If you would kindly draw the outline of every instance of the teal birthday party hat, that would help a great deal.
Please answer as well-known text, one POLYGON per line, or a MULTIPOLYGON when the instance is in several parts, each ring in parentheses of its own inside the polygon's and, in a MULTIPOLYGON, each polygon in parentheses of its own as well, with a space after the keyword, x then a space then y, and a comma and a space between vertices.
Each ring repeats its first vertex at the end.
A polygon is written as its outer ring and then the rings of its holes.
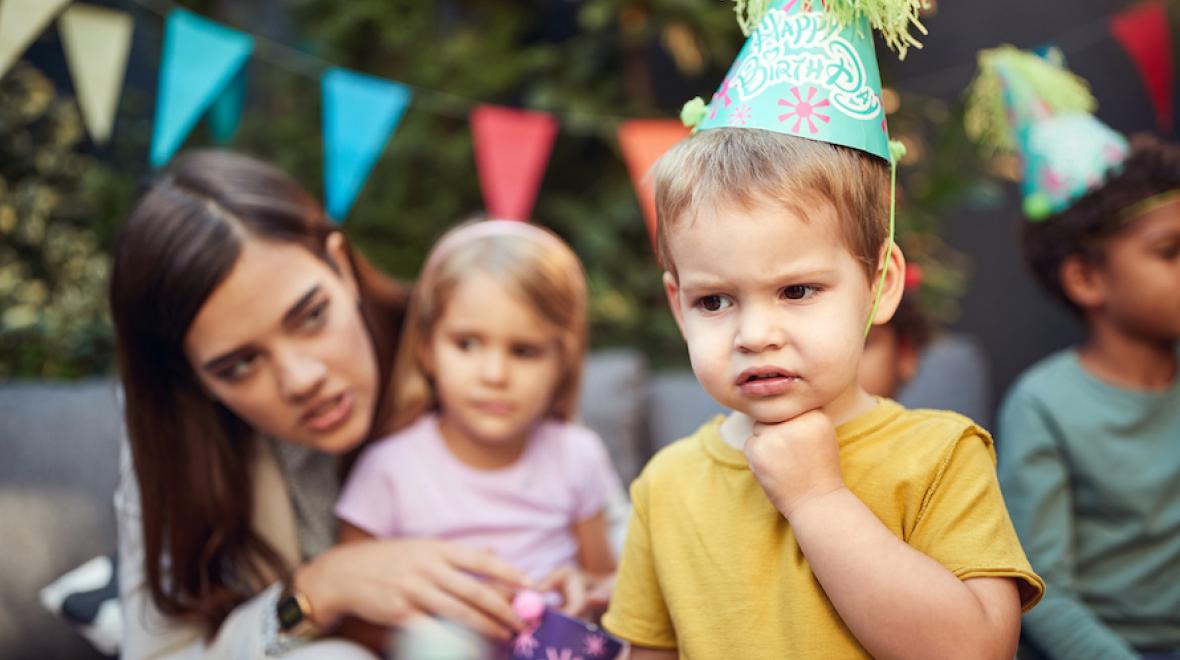
POLYGON ((1130 150, 1125 138, 1092 115, 1097 105, 1086 82, 1066 69, 1059 56, 1045 57, 1009 46, 981 51, 979 58, 980 73, 969 89, 966 122, 969 135, 987 151, 1016 153, 1021 159, 1023 172, 1022 188, 1024 213, 1029 221, 1038 222, 1066 209, 1087 193, 1101 186, 1109 176, 1120 171, 1130 150))
POLYGON ((681 119, 697 131, 723 127, 763 129, 857 149, 892 162, 888 132, 881 97, 881 80, 873 43, 872 28, 903 58, 910 47, 921 47, 909 31, 912 27, 925 34, 917 15, 925 0, 737 0, 738 21, 748 38, 709 104, 698 98, 687 103, 681 119))

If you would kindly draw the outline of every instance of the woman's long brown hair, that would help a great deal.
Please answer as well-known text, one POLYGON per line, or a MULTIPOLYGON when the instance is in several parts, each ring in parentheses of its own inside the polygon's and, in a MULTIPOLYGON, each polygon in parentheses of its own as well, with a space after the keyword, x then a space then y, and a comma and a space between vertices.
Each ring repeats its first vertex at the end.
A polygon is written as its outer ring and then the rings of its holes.
MULTIPOLYGON (((152 600, 163 614, 200 622, 211 635, 231 611, 286 568, 277 553, 251 527, 250 514, 254 491, 249 468, 255 430, 203 392, 181 346, 190 324, 210 294, 226 278, 241 252, 243 242, 251 237, 298 244, 335 267, 326 251, 326 239, 335 229, 320 206, 290 178, 264 162, 226 152, 200 151, 182 155, 146 192, 120 232, 115 248, 109 295, 117 342, 119 367, 126 400, 126 422, 142 503, 146 577, 152 600)), ((379 405, 373 428, 380 428, 390 411, 386 405, 389 377, 408 294, 406 287, 387 278, 350 249, 350 260, 361 291, 361 311, 374 343, 380 377, 379 405)))

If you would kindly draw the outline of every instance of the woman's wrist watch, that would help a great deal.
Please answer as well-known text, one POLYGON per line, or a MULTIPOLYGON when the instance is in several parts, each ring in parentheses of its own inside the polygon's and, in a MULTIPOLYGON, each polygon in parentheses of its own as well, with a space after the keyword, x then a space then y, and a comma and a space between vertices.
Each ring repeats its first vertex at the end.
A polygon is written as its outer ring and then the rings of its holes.
POLYGON ((289 580, 280 593, 276 603, 275 612, 279 625, 279 631, 283 634, 303 638, 309 638, 317 636, 322 632, 313 620, 313 611, 311 603, 305 594, 295 589, 289 580))
POLYGON ((279 590, 276 584, 271 593, 271 612, 266 618, 265 643, 265 654, 270 657, 280 656, 322 633, 321 628, 315 624, 312 618, 313 609, 310 601, 305 594, 295 589, 288 579, 279 590))

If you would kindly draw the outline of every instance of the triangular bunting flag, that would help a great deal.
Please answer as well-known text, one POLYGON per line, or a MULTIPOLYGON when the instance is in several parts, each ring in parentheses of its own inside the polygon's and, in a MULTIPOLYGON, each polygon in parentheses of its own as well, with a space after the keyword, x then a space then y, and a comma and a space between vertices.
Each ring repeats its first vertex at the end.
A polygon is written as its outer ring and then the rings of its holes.
POLYGON ((492 217, 526 221, 530 218, 537 194, 557 131, 557 121, 550 114, 481 104, 470 113, 475 155, 486 210, 492 217))
POLYGON ((326 208, 330 216, 338 222, 346 216, 363 184, 401 118, 411 98, 411 91, 403 84, 334 67, 322 77, 322 102, 325 169, 324 173, 326 208))
POLYGON ((638 198, 652 244, 655 245, 656 223, 655 199, 653 185, 646 175, 653 164, 670 148, 689 134, 689 130, 681 121, 673 119, 640 119, 623 121, 618 128, 618 137, 624 158, 638 198))
POLYGON ((0 78, 4 75, 37 36, 39 36, 56 14, 58 14, 71 0, 0 0, 0 78))
POLYGON ((166 163, 180 146, 199 118, 240 70, 252 51, 253 41, 251 36, 200 17, 188 11, 177 9, 169 13, 166 22, 155 119, 151 148, 151 164, 158 167, 166 163))
POLYGON ((129 13, 85 4, 74 4, 63 13, 57 23, 78 100, 87 129, 94 143, 103 144, 109 139, 120 94, 132 37, 133 19, 129 13))
POLYGON ((232 142, 239 127, 246 91, 245 68, 242 68, 226 87, 213 103, 208 115, 208 123, 211 135, 217 144, 226 145, 232 142))
POLYGON ((1170 133, 1173 126, 1173 100, 1174 70, 1171 34, 1166 7, 1163 2, 1153 0, 1124 11, 1111 18, 1110 27, 1113 36, 1123 47, 1133 61, 1146 87, 1155 112, 1157 126, 1161 132, 1170 133))

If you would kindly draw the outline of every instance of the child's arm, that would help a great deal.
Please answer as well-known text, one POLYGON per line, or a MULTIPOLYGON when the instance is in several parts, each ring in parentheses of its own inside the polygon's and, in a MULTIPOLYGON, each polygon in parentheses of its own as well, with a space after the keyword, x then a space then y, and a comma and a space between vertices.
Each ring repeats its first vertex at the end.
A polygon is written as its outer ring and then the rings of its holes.
POLYGON ((875 657, 979 657, 1012 658, 1019 634, 1021 604, 1016 582, 1008 577, 961 580, 936 561, 898 539, 844 484, 839 466, 839 454, 833 424, 822 412, 812 411, 776 425, 757 424, 745 448, 752 471, 776 507, 787 518, 801 548, 829 600, 860 643, 875 657))
POLYGON ((375 536, 354 525, 343 520, 339 520, 339 530, 337 544, 343 544, 365 540, 370 540, 375 538, 375 536))
POLYGON ((1046 593, 1041 605, 1023 620, 1023 633, 1050 657, 1074 658, 1083 657, 1127 660, 1138 656, 1130 644, 1097 616, 1094 610, 1079 594, 1074 581, 1076 531, 1068 459, 1063 455, 1056 439, 1063 430, 1045 410, 1053 410, 1022 387, 1009 396, 999 414, 997 435, 1004 443, 998 465, 998 477, 1013 523, 1025 545, 1030 559, 1046 582, 1046 593))
POLYGON ((606 574, 613 573, 616 567, 614 557, 608 538, 608 527, 605 510, 592 517, 574 525, 574 534, 579 546, 578 561, 584 571, 595 574, 606 574))
POLYGON ((579 546, 577 567, 564 567, 549 575, 540 585, 541 590, 558 590, 563 594, 564 600, 562 611, 578 617, 592 611, 604 609, 609 599, 610 587, 614 579, 615 562, 608 538, 608 526, 604 510, 586 520, 574 524, 573 533, 579 546))

